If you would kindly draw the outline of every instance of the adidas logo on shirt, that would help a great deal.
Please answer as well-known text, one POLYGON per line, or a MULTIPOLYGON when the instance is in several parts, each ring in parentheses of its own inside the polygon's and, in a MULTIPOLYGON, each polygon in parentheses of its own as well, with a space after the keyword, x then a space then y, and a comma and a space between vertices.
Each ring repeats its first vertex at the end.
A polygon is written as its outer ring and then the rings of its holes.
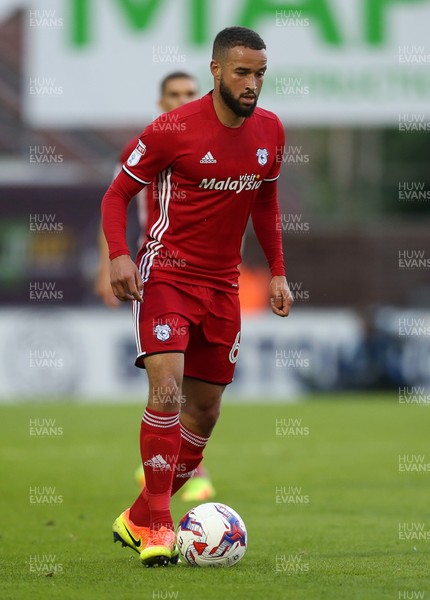
POLYGON ((202 164, 213 163, 217 163, 216 159, 213 156, 210 151, 200 160, 201 165, 202 164))
POLYGON ((153 469, 164 470, 170 470, 170 466, 159 453, 158 455, 154 456, 150 459, 146 461, 145 461, 144 465, 152 467, 153 469))

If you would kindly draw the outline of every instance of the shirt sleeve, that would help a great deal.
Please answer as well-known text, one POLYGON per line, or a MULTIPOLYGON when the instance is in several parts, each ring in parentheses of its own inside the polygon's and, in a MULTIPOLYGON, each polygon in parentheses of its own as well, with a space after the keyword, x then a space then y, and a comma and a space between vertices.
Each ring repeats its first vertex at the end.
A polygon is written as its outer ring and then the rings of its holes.
POLYGON ((163 126, 163 122, 157 119, 147 127, 138 139, 135 147, 123 165, 122 169, 131 178, 143 185, 148 185, 152 181, 166 168, 174 161, 177 144, 177 138, 173 139, 172 132, 163 126))
POLYGON ((283 127, 278 119, 278 129, 277 142, 275 156, 272 166, 260 189, 251 211, 252 221, 257 238, 263 250, 269 265, 272 276, 285 276, 285 271, 282 242, 282 232, 278 199, 278 185, 277 180, 280 175, 280 171, 285 143, 285 135, 283 127))
POLYGON ((279 178, 280 174, 280 170, 283 160, 284 151, 285 147, 285 134, 283 126, 280 120, 277 118, 277 139, 274 158, 271 168, 269 172, 263 181, 268 182, 274 181, 279 178))
POLYGON ((124 163, 121 170, 105 194, 102 203, 102 226, 109 248, 109 255, 111 260, 121 255, 130 254, 126 241, 127 207, 132 197, 136 195, 143 187, 155 179, 157 175, 174 161, 174 155, 177 145, 172 138, 172 133, 161 127, 157 119, 147 127, 138 139, 134 149, 124 163))
POLYGON ((112 183, 103 198, 101 207, 102 217, 102 228, 109 247, 109 258, 112 260, 121 255, 130 255, 126 240, 127 212, 127 208, 131 198, 137 194, 142 189, 142 185, 130 178, 122 170, 112 183))
POLYGON ((254 230, 268 262, 272 277, 279 276, 285 276, 285 271, 282 242, 282 230, 280 226, 280 214, 277 191, 277 181, 272 181, 261 187, 252 209, 251 213, 254 230))

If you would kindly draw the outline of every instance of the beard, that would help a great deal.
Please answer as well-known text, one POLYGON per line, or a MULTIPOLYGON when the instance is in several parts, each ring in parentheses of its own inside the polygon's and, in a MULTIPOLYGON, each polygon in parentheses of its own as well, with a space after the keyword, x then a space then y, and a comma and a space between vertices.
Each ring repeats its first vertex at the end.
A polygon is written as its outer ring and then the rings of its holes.
POLYGON ((236 116, 243 117, 250 117, 253 113, 255 109, 257 104, 258 97, 255 93, 255 100, 253 104, 246 106, 241 105, 239 99, 235 98, 230 90, 224 83, 223 79, 221 77, 219 91, 222 98, 224 102, 236 116))

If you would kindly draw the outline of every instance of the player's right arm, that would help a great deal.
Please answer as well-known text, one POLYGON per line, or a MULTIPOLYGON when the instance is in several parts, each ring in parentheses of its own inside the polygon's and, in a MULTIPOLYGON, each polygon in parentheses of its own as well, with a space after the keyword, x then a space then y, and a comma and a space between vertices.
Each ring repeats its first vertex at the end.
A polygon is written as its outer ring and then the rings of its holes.
POLYGON ((112 289, 116 297, 121 301, 136 300, 142 303, 142 295, 143 285, 140 273, 135 264, 130 257, 130 253, 126 240, 127 208, 130 201, 142 188, 143 184, 134 180, 122 170, 108 189, 102 201, 102 227, 109 248, 110 268, 110 278, 112 289))
POLYGON ((130 201, 145 185, 149 185, 159 173, 174 161, 177 139, 172 139, 172 134, 167 132, 165 128, 159 127, 158 120, 149 125, 139 139, 136 147, 107 191, 102 202, 102 226, 109 248, 111 286, 116 297, 121 301, 134 300, 142 302, 143 283, 140 272, 130 257, 130 253, 126 240, 127 208, 130 201))

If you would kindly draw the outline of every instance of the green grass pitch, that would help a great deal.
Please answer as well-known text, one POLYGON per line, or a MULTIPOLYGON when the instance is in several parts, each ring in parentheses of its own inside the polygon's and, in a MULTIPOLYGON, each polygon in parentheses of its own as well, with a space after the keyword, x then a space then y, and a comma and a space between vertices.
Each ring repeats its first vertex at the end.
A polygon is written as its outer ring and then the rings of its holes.
MULTIPOLYGON (((137 554, 112 542, 111 525, 115 517, 133 501, 138 491, 133 475, 138 462, 138 434, 142 406, 88 406, 70 403, 6 406, 0 407, 1 481, 1 557, 0 598, 9 599, 150 600, 172 598, 180 600, 239 599, 365 599, 430 598, 430 512, 429 493, 430 471, 399 472, 399 455, 408 455, 415 463, 430 464, 429 407, 399 405, 396 396, 350 395, 336 397, 318 396, 296 405, 226 405, 205 455, 217 493, 216 499, 234 507, 246 522, 249 538, 248 551, 240 564, 230 569, 194 569, 183 564, 165 569, 144 569, 137 554), (30 418, 53 428, 53 435, 30 435, 30 418), (45 492, 51 502, 38 504, 30 499, 45 488, 55 488, 45 492), (400 540, 399 527, 408 534, 400 540), (288 487, 300 488, 289 494, 288 487)), ((177 522, 190 506, 174 498, 172 511, 177 522)))

